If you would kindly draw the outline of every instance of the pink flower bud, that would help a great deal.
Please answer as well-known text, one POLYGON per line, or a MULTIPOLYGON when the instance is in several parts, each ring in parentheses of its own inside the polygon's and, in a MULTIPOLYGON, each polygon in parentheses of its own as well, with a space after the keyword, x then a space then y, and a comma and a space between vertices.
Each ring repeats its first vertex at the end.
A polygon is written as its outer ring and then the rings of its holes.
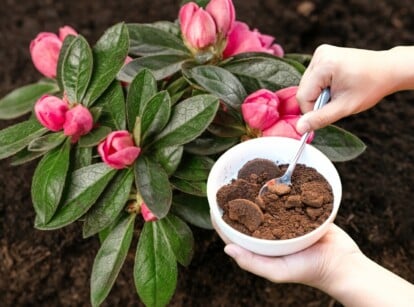
POLYGON ((65 121, 63 127, 65 135, 72 137, 72 143, 76 142, 82 135, 89 133, 93 126, 93 120, 92 116, 90 112, 87 108, 79 104, 74 107, 68 111, 67 110, 65 121))
POLYGON ((98 152, 105 163, 111 167, 116 169, 120 169, 125 168, 133 163, 139 155, 141 150, 140 148, 135 146, 131 135, 128 131, 124 130, 116 131, 111 133, 107 136, 105 140, 98 145, 98 152))
POLYGON ((181 27, 181 31, 185 42, 190 48, 195 49, 203 49, 213 44, 216 40, 216 26, 213 17, 207 12, 202 8, 198 7, 195 3, 190 2, 181 7, 179 14, 179 18, 181 27))
MULTIPOLYGON (((280 136, 292 138, 296 139, 300 139, 302 135, 297 132, 296 128, 296 124, 300 117, 299 115, 287 115, 282 117, 274 124, 274 125, 263 131, 263 136, 280 136)), ((312 132, 310 136, 308 138, 307 143, 310 143, 313 139, 314 137, 314 133, 312 132)))
POLYGON ((223 57, 226 58, 240 53, 251 52, 263 52, 272 54, 278 56, 282 57, 284 54, 283 50, 279 44, 273 44, 275 38, 271 36, 262 34, 257 30, 250 30, 247 24, 243 23, 244 22, 235 21, 233 28, 230 32, 228 36, 228 40, 227 45, 223 53, 223 57))
POLYGON ((279 110, 279 112, 282 116, 287 115, 300 115, 301 111, 298 103, 296 99, 296 95, 298 88, 298 86, 292 86, 290 87, 284 88, 277 91, 275 93, 278 97, 280 101, 279 110))
POLYGON ((52 131, 58 131, 62 130, 64 125, 66 112, 69 110, 68 104, 61 99, 55 96, 43 95, 36 103, 34 107, 34 112, 37 118, 42 125, 52 131))
POLYGON ((59 29, 59 37, 55 33, 47 32, 42 32, 37 35, 35 39, 31 41, 30 46, 30 51, 32 60, 36 69, 44 75, 49 78, 55 78, 56 76, 57 66, 59 54, 62 47, 62 43, 65 37, 70 34, 73 35, 77 35, 77 32, 72 28, 68 26, 65 26, 59 29))
POLYGON ((146 222, 155 221, 157 220, 157 218, 150 210, 145 203, 142 203, 141 206, 141 213, 143 217, 146 222))
POLYGON ((278 105, 279 107, 279 99, 276 94, 270 91, 265 89, 261 89, 249 95, 244 101, 241 107, 243 117, 246 123, 252 128, 261 130, 261 131, 266 129, 273 125, 279 118, 278 105))
POLYGON ((225 37, 232 28, 234 24, 235 20, 235 9, 232 0, 211 0, 206 7, 206 11, 212 16, 215 22, 218 32, 222 34, 225 37))

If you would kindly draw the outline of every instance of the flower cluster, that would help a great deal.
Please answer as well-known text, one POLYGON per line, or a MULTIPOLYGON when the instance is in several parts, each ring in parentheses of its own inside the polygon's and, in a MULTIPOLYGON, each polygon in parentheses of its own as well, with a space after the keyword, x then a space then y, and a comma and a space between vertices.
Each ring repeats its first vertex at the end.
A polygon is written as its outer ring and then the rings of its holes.
MULTIPOLYGON (((101 245, 94 262, 91 280, 91 301, 93 306, 100 305, 109 293, 129 250, 136 245, 134 281, 139 296, 146 306, 166 305, 173 294, 177 280, 177 264, 188 265, 191 261, 194 239, 189 224, 212 230, 206 196, 206 183, 211 167, 223 152, 247 138, 273 136, 301 138, 294 127, 301 113, 295 97, 298 84, 309 60, 309 55, 286 53, 272 36, 263 33, 238 20, 232 0, 199 0, 185 3, 179 11, 176 22, 134 23, 119 23, 109 28, 92 47, 81 33, 68 26, 59 29, 59 34, 42 32, 29 44, 33 64, 46 79, 16 89, 0 100, 0 119, 13 119, 31 113, 26 119, 0 131, 0 159, 10 158, 13 166, 40 159, 33 174, 31 196, 36 217, 35 228, 42 230, 58 229, 75 222, 81 224, 84 238, 99 234, 101 245), (138 227, 138 244, 132 244, 133 234, 138 227)), ((366 148, 358 138, 338 127, 332 125, 316 131, 311 143, 335 161, 345 161, 357 156, 366 148)))

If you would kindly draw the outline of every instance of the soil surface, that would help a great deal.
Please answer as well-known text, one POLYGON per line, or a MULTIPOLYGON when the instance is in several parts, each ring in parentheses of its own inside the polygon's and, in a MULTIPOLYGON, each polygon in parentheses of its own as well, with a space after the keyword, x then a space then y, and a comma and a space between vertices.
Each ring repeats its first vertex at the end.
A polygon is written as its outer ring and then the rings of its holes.
MULTIPOLYGON (((338 125, 356 134, 364 140, 368 147, 363 155, 352 161, 336 165, 342 178, 344 195, 336 223, 350 234, 369 257, 408 280, 414 283, 414 212, 413 208, 414 140, 414 92, 404 92, 385 97, 376 108, 341 121, 338 125)), ((34 215, 30 198, 30 179, 36 163, 15 167, 9 166, 9 161, 3 159, 0 163, 0 295, 2 306, 89 306, 89 279, 93 259, 99 246, 97 238, 82 240, 80 225, 73 225, 57 231, 44 232, 33 229, 34 215)), ((375 49, 387 49, 394 46, 414 43, 414 8, 410 0, 316 0, 312 1, 284 0, 259 0, 255 1, 235 0, 237 18, 256 27, 262 32, 275 36, 287 52, 312 53, 317 46, 323 43, 352 47, 375 49)), ((92 43, 110 26, 120 21, 133 22, 151 22, 159 20, 172 20, 177 16, 179 1, 163 0, 97 1, 41 0, 24 1, 6 0, 1 2, 0 25, 0 97, 15 88, 35 81, 40 77, 31 64, 28 49, 30 41, 40 31, 56 31, 61 25, 70 24, 92 43)), ((306 286, 290 284, 275 284, 241 270, 223 251, 224 244, 214 232, 195 228, 196 243, 194 260, 188 268, 180 268, 177 290, 169 306, 341 306, 322 292, 306 286)), ((133 256, 130 256, 104 306, 142 306, 135 293, 132 278, 133 256)), ((0 121, 0 129, 9 126, 13 121, 0 121)))
POLYGON ((256 238, 272 240, 289 239, 301 236, 315 229, 326 221, 332 211, 333 201, 332 188, 325 178, 315 169, 298 163, 292 176, 290 185, 280 183, 268 184, 268 189, 259 195, 260 189, 269 179, 281 177, 289 165, 277 165, 270 160, 257 158, 245 163, 239 171, 238 176, 222 187, 217 192, 217 203, 223 211, 223 220, 235 229, 243 233, 256 238))

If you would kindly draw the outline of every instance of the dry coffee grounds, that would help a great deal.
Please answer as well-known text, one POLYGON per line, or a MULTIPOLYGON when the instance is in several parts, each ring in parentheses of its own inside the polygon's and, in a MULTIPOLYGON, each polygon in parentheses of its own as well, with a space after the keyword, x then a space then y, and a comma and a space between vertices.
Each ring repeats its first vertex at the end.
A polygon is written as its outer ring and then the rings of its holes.
POLYGON ((267 180, 283 175, 288 165, 278 165, 268 159, 255 159, 248 162, 239 170, 237 179, 233 179, 230 183, 220 188, 217 194, 217 203, 223 210, 223 219, 231 226, 241 232, 254 237, 271 240, 280 239, 289 239, 303 235, 313 230, 319 226, 329 217, 333 207, 333 195, 331 186, 324 177, 313 168, 302 164, 297 165, 292 176, 292 186, 276 185, 261 197, 257 196, 261 187, 267 180))

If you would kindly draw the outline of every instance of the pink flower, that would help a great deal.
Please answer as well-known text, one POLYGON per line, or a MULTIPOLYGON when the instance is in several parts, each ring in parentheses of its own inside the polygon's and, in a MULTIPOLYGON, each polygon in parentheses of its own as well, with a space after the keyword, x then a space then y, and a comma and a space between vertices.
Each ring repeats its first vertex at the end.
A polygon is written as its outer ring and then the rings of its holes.
POLYGON ((155 221, 157 220, 157 218, 150 210, 145 203, 142 203, 141 206, 141 213, 143 217, 146 222, 155 221))
POLYGON ((64 38, 69 34, 73 35, 77 35, 77 33, 72 27, 66 26, 59 29, 59 36, 54 33, 48 32, 42 32, 37 35, 35 39, 31 41, 30 45, 30 49, 31 57, 35 67, 45 76, 49 78, 55 78, 56 76, 58 59, 64 38))
POLYGON ((107 136, 105 140, 98 145, 98 152, 105 163, 111 167, 116 169, 120 169, 125 168, 132 164, 140 154, 141 149, 135 146, 132 137, 128 131, 124 130, 116 131, 111 133, 107 136))
POLYGON ((218 32, 221 33, 222 37, 226 37, 228 33, 233 27, 235 20, 235 9, 232 0, 211 0, 206 7, 206 11, 212 16, 215 22, 218 32))
POLYGON ((182 34, 185 42, 190 49, 203 49, 215 43, 216 39, 216 27, 215 22, 212 16, 202 8, 200 8, 196 3, 190 2, 181 7, 179 14, 179 19, 181 27, 182 34))
MULTIPOLYGON (((277 91, 274 93, 265 89, 261 89, 251 94, 246 98, 241 107, 244 121, 252 128, 259 130, 262 136, 283 136, 298 139, 302 137, 296 130, 296 124, 301 115, 299 105, 296 99, 297 86, 292 86, 277 91)), ((310 143, 313 138, 313 134, 309 137, 308 142, 310 143)))
POLYGON ((76 142, 81 136, 86 134, 90 132, 93 126, 93 120, 92 116, 90 112, 87 108, 79 104, 66 112, 65 121, 63 127, 65 135, 72 137, 72 143, 76 142))
POLYGON ((62 130, 65 120, 66 113, 69 109, 69 105, 61 99, 55 96, 43 95, 36 103, 34 107, 34 112, 37 118, 42 125, 52 131, 58 131, 62 130))
POLYGON ((273 125, 279 118, 279 113, 278 111, 279 103, 280 105, 278 96, 274 93, 270 91, 265 89, 261 89, 249 95, 244 101, 241 107, 243 117, 248 125, 252 128, 261 130, 261 131, 266 129, 273 125))
POLYGON ((273 44, 275 38, 271 36, 262 34, 257 30, 250 30, 247 24, 239 21, 235 21, 234 26, 228 36, 228 40, 227 45, 223 53, 223 57, 226 58, 240 53, 251 52, 263 52, 272 54, 281 57, 285 54, 281 46, 277 44, 273 44))

